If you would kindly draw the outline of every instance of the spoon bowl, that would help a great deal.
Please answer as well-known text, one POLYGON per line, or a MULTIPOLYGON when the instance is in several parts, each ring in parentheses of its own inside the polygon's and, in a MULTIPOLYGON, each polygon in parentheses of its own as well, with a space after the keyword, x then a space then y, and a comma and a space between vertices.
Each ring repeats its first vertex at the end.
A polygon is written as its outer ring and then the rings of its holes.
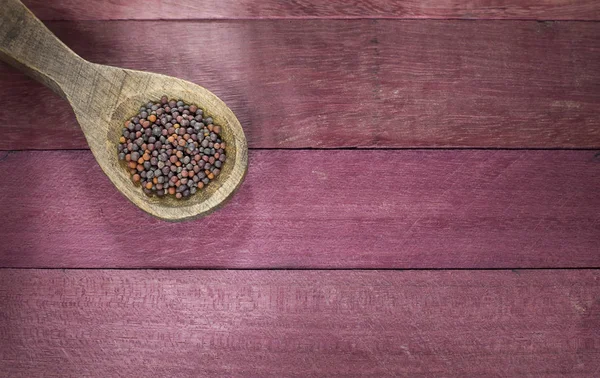
POLYGON ((247 170, 247 143, 242 127, 232 111, 213 93, 202 87, 187 81, 163 75, 91 63, 78 56, 59 40, 18 0, 3 0, 7 3, 0 16, 0 58, 18 68, 44 84, 68 101, 72 107, 90 148, 100 167, 119 191, 139 208, 161 220, 178 221, 196 218, 210 213, 226 202, 241 185, 247 170), (126 167, 118 158, 117 147, 125 122, 137 114, 141 106, 149 102, 158 102, 162 96, 198 106, 220 126, 222 138, 227 144, 227 160, 218 176, 207 186, 188 199, 180 200, 166 196, 161 198, 144 194, 140 186, 133 183, 126 167))
MULTIPOLYGON (((94 69, 105 77, 109 75, 118 76, 121 84, 118 94, 114 96, 114 103, 103 103, 96 94, 88 104, 80 104, 74 108, 77 119, 83 130, 91 150, 102 169, 117 188, 131 201, 143 210, 161 219, 173 221, 190 219, 210 213, 224 203, 237 189, 243 180, 247 169, 247 144, 242 128, 234 114, 216 95, 202 87, 186 81, 162 75, 98 65, 94 69), (227 146, 227 160, 218 176, 207 186, 188 199, 180 200, 167 196, 161 198, 144 194, 140 187, 132 183, 129 173, 123 162, 118 160, 117 147, 125 121, 136 115, 140 107, 148 102, 158 102, 163 95, 190 104, 195 104, 206 110, 206 114, 214 119, 216 124, 221 126, 221 135, 227 146), (103 120, 102 125, 97 121, 98 117, 103 120)), ((67 93, 67 98, 71 103, 75 102, 67 93)))

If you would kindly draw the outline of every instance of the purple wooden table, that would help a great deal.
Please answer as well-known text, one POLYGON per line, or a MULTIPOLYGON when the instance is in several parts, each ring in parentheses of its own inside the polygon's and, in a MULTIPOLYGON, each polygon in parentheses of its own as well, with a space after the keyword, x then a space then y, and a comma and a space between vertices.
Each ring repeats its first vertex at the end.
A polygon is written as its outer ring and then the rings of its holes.
POLYGON ((165 223, 147 216, 118 194, 96 164, 66 102, 5 64, 0 65, 0 131, 0 365, 0 377, 21 377, 340 376, 389 376, 466 377, 479 376, 600 377, 600 3, 592 0, 431 2, 380 0, 357 2, 302 1, 112 1, 108 4, 78 0, 24 1, 73 50, 91 61, 168 74, 197 82, 220 96, 240 118, 248 137, 250 165, 246 181, 228 206, 206 218, 182 225, 165 223), (172 41, 160 46, 155 36, 172 41), (179 58, 162 61, 177 52, 179 58))

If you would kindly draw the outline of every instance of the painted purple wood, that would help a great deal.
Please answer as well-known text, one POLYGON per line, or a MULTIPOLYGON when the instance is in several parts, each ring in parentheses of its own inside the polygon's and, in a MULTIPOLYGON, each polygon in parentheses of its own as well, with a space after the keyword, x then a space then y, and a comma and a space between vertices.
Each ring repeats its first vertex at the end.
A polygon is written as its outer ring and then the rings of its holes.
POLYGON ((600 370, 600 274, 598 270, 518 271, 338 271, 208 271, 0 270, 0 375, 12 377, 113 377, 117 376, 138 377, 377 377, 389 376, 436 377, 530 376, 541 377, 597 377, 600 370))
MULTIPOLYGON (((163 73, 184 78, 205 86, 222 98, 240 118, 251 148, 424 147, 576 147, 599 148, 600 139, 600 23, 488 21, 298 20, 261 21, 199 22, 56 22, 49 25, 53 31, 79 54, 95 62, 163 73), (171 35, 175 29, 178 42, 151 49, 147 41, 152 35, 171 35)), ((7 66, 0 68, 0 96, 7 111, 0 112, 0 150, 87 148, 84 138, 68 105, 57 96, 7 66)))
POLYGON ((485 0, 452 1, 446 0, 423 1, 415 0, 364 0, 358 1, 302 0, 288 1, 266 0, 261 1, 247 0, 177 0, 168 2, 157 0, 111 0, 110 2, 77 0, 64 0, 48 2, 41 0, 23 0, 41 19, 64 20, 164 19, 180 20, 185 19, 289 18, 419 18, 500 19, 527 19, 596 20, 600 19, 600 6, 596 0, 499 0, 495 1, 485 0))
POLYGON ((52 152, 13 152, 0 161, 1 188, 0 193, 0 267, 105 267, 316 268, 460 268, 599 267, 600 262, 600 161, 594 158, 595 151, 322 151, 250 151, 249 173, 239 192, 225 208, 206 218, 190 222, 173 224, 153 219, 132 205, 113 188, 88 151, 52 152))

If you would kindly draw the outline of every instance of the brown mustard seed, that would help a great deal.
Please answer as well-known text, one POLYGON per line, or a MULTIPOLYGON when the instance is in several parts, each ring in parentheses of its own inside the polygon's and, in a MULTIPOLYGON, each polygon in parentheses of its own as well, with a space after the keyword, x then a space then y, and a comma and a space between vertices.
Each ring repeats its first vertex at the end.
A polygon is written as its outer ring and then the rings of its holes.
POLYGON ((123 161, 130 173, 133 182, 141 184, 144 193, 161 197, 167 195, 180 199, 192 196, 207 185, 219 175, 226 158, 225 143, 222 139, 220 126, 200 108, 193 104, 189 105, 180 100, 169 100, 167 96, 162 96, 159 102, 150 102, 141 106, 138 114, 126 121, 117 148, 118 159, 123 161))

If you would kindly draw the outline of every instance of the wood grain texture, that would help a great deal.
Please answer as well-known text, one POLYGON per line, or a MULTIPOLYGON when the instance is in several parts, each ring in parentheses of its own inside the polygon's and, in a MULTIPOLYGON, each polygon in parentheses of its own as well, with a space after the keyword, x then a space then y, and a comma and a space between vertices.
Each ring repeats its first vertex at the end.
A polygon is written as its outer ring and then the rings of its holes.
POLYGON ((143 1, 123 0, 111 0, 110 4, 101 1, 91 2, 83 0, 65 0, 50 2, 39 0, 26 0, 25 3, 41 18, 47 20, 108 20, 131 19, 225 19, 248 18, 253 19, 276 18, 381 18, 410 19, 418 18, 455 19, 495 19, 600 20, 600 5, 595 0, 546 0, 542 1, 528 0, 470 0, 466 1, 444 0, 424 1, 412 0, 367 0, 357 1, 301 0, 287 1, 267 0, 263 1, 243 0, 172 0, 167 2, 158 0, 143 1))
POLYGON ((551 271, 438 271, 378 272, 242 271, 78 271, 0 270, 0 375, 10 377, 86 377, 91 376, 192 377, 375 377, 390 376, 435 377, 515 376, 572 377, 597 377, 600 371, 600 276, 599 270, 551 271))
MULTIPOLYGON (((50 28, 76 52, 90 61, 180 77, 210 89, 230 106, 243 125, 251 148, 415 147, 469 147, 600 148, 600 23, 483 21, 299 20, 276 21, 196 22, 71 22, 51 23, 50 28), (148 35, 170 35, 177 28, 177 43, 165 43, 160 49, 148 48, 148 35)), ((9 68, 0 67, 0 95, 10 112, 0 112, 1 149, 47 149, 86 148, 86 144, 69 108, 54 95, 9 68), (30 117, 13 117, 26 112, 30 117)))
POLYGON ((0 267, 65 267, 178 268, 485 268, 600 267, 600 162, 591 151, 290 151, 251 151, 248 175, 237 196, 223 209, 204 219, 180 224, 170 224, 149 217, 129 203, 113 189, 87 151, 55 152, 13 152, 0 161, 1 188, 0 193, 0 267))
POLYGON ((152 215, 164 220, 177 221, 196 218, 210 213, 227 201, 239 187, 247 171, 247 143, 241 125, 231 110, 214 94, 202 87, 173 77, 91 63, 81 58, 66 46, 54 35, 18 0, 4 0, 0 21, 0 59, 5 60, 50 88, 70 103, 91 150, 102 169, 121 193, 137 206, 152 215), (146 196, 140 187, 132 184, 129 171, 117 156, 117 147, 125 122, 139 112, 140 106, 149 102, 158 102, 164 94, 171 99, 180 99, 189 104, 200 105, 222 128, 222 138, 227 144, 227 163, 223 167, 221 174, 204 190, 184 201, 179 201, 174 198, 159 198, 146 196))

